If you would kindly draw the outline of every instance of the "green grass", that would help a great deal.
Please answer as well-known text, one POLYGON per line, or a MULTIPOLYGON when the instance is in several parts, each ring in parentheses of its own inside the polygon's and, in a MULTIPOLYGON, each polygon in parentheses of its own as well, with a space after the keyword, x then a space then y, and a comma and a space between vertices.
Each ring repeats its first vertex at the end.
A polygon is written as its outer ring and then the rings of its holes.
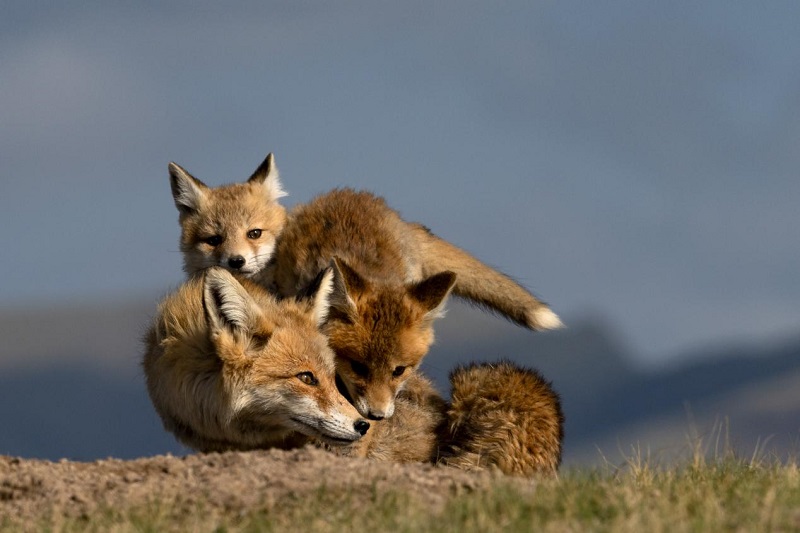
POLYGON ((559 531, 670 532, 699 531, 800 531, 800 469, 796 462, 758 461, 728 457, 710 462, 695 458, 678 465, 663 468, 640 459, 629 460, 624 466, 589 470, 567 470, 558 479, 535 481, 525 488, 501 478, 489 489, 465 491, 448 496, 443 506, 434 509, 425 500, 425 495, 375 491, 367 498, 320 488, 315 493, 290 497, 231 516, 200 508, 177 511, 182 506, 163 502, 139 508, 107 510, 77 519, 43 519, 37 530, 64 531, 126 531, 146 532, 177 531, 238 532, 285 531, 340 531, 344 530, 461 533, 468 532, 559 531))

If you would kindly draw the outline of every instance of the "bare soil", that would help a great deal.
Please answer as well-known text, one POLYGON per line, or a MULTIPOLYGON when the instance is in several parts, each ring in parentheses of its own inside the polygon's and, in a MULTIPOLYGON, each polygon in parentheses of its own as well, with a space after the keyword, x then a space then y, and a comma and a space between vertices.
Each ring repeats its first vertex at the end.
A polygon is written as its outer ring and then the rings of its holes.
MULTIPOLYGON (((467 472, 446 467, 418 464, 403 464, 339 457, 320 449, 304 448, 290 451, 278 450, 189 455, 184 457, 158 456, 127 461, 114 459, 85 462, 63 460, 56 462, 0 456, 0 525, 4 520, 33 526, 44 517, 50 520, 59 517, 87 517, 102 509, 122 510, 167 502, 171 513, 193 513, 199 506, 212 514, 236 514, 273 506, 288 497, 311 496, 322 487, 328 490, 345 490, 355 497, 371 498, 377 491, 398 490, 417 496, 434 510, 455 494, 488 488, 501 474, 487 472, 467 472)), ((531 486, 530 481, 519 480, 521 486, 531 486)))

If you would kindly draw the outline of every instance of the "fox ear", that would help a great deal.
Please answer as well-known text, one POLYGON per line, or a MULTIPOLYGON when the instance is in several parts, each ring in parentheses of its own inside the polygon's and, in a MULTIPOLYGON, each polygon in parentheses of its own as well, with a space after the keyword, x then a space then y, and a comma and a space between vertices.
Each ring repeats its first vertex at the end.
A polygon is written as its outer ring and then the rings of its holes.
POLYGON ((269 153, 266 158, 251 176, 248 180, 248 183, 261 186, 265 195, 269 201, 274 201, 282 197, 287 196, 287 194, 283 189, 279 179, 279 173, 276 165, 274 161, 274 157, 273 153, 269 153))
POLYGON ((338 272, 341 280, 344 285, 345 291, 349 293, 363 293, 367 287, 367 281, 343 260, 335 255, 331 261, 331 267, 335 268, 338 272))
POLYGON ((426 317, 432 320, 440 317, 443 315, 445 300, 456 282, 456 274, 450 271, 444 271, 431 276, 421 281, 407 285, 407 289, 409 296, 422 306, 427 312, 426 317))
POLYGON ((321 271, 303 293, 307 297, 311 298, 311 303, 312 315, 317 326, 320 327, 325 323, 329 316, 334 289, 334 271, 330 268, 321 271))
POLYGON ((204 202, 208 188, 203 182, 195 178, 179 165, 171 161, 168 166, 169 170, 171 188, 175 204, 181 215, 187 215, 199 210, 204 202))
POLYGON ((332 285, 329 299, 331 312, 328 314, 338 317, 347 321, 354 321, 357 315, 357 306, 351 295, 353 291, 363 292, 365 288, 365 280, 342 260, 336 257, 331 259, 330 268, 332 275, 332 285))
POLYGON ((330 272, 330 286, 328 290, 328 309, 326 315, 323 320, 327 320, 331 318, 337 318, 346 322, 352 322, 357 315, 355 302, 350 294, 349 283, 353 283, 357 285, 363 290, 363 279, 341 259, 334 257, 325 272, 330 272))
POLYGON ((258 304, 239 282, 227 270, 220 268, 211 268, 206 271, 204 282, 204 306, 209 325, 213 331, 226 330, 232 332, 246 332, 252 330, 257 321, 260 311, 258 304))
POLYGON ((297 300, 310 300, 315 321, 320 328, 323 324, 333 317, 352 322, 356 313, 356 305, 348 293, 343 274, 336 261, 332 260, 329 267, 319 272, 313 281, 302 291, 296 296, 297 300))

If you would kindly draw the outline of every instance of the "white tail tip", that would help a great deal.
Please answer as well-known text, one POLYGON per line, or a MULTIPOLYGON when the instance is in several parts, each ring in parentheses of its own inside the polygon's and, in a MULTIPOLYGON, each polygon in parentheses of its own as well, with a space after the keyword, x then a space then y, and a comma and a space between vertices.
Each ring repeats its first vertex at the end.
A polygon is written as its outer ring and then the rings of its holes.
POLYGON ((563 328, 564 325, 558 316, 553 311, 548 308, 544 308, 536 310, 532 313, 531 322, 535 329, 549 330, 563 328))

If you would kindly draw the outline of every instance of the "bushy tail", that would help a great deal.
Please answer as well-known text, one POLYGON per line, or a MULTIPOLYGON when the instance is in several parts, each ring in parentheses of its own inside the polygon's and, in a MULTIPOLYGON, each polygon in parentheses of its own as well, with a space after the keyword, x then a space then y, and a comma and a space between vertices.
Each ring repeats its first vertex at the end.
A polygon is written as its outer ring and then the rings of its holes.
POLYGON ((507 474, 527 476, 536 474, 553 475, 560 464, 564 421, 559 398, 549 385, 536 371, 523 368, 507 361, 492 364, 482 363, 459 367, 451 373, 452 398, 446 414, 446 426, 442 430, 439 449, 440 463, 464 469, 479 469, 494 467, 507 474))
POLYGON ((442 271, 453 271, 456 275, 456 281, 453 291, 455 295, 500 314, 518 324, 533 330, 542 330, 559 328, 563 325, 558 316, 543 302, 538 299, 527 290, 509 277, 486 265, 466 252, 431 233, 426 227, 418 224, 409 224, 418 247, 422 262, 423 276, 429 276, 442 271))

